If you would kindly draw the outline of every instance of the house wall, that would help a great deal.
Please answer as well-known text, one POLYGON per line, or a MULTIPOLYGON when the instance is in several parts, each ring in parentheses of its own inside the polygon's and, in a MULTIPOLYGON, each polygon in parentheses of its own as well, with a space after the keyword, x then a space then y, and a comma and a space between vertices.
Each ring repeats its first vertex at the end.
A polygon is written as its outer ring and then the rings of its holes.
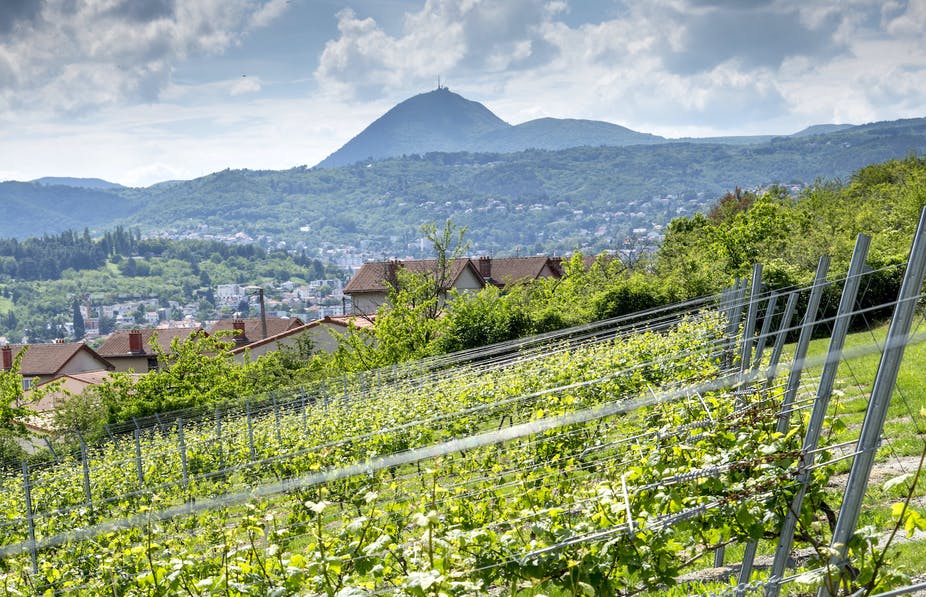
POLYGON ((461 292, 471 290, 479 291, 484 285, 483 281, 475 273, 471 268, 468 267, 462 271, 453 288, 461 292))
POLYGON ((137 373, 145 373, 149 371, 147 356, 125 356, 121 357, 106 357, 114 366, 116 372, 125 372, 132 370, 137 373))
POLYGON ((61 375, 91 371, 97 371, 105 368, 105 364, 97 359, 87 351, 82 349, 73 356, 57 374, 61 375))
POLYGON ((386 300, 386 292, 370 293, 354 293, 351 295, 352 301, 352 308, 351 312, 354 314, 374 314, 377 310, 386 300))
MULTIPOLYGON (((313 326, 300 333, 295 333, 289 336, 270 342, 251 347, 247 350, 251 362, 264 355, 278 350, 282 347, 295 347, 302 337, 307 337, 313 342, 313 351, 322 352, 333 352, 338 346, 337 337, 332 334, 341 333, 346 329, 342 326, 322 323, 313 326)), ((245 359, 245 350, 234 354, 235 363, 243 363, 245 359)))

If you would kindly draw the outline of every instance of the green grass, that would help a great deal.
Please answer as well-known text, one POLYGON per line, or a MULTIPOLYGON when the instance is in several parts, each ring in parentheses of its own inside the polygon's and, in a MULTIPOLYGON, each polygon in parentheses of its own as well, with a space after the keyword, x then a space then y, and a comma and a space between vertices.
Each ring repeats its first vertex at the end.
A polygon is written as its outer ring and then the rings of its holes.
POLYGON ((0 296, 0 313, 5 313, 11 310, 14 306, 11 300, 7 298, 0 296))

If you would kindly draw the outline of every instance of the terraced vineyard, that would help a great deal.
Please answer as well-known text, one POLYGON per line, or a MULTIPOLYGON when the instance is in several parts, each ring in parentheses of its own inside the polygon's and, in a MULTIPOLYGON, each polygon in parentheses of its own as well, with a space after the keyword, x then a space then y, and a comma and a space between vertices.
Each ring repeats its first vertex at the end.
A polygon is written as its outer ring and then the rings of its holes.
MULTIPOLYGON (((792 322, 794 298, 784 310, 764 292, 747 295, 743 291, 521 342, 347 378, 326 387, 292 389, 242 410, 158 418, 161 423, 115 436, 113 441, 41 466, 6 467, 0 489, 0 583, 7 594, 218 595, 374 595, 625 594, 669 591, 685 573, 712 566, 724 548, 776 538, 798 491, 804 491, 798 541, 827 541, 828 480, 840 460, 828 426, 809 466, 803 442, 811 399, 802 391, 782 410, 787 364, 774 367, 792 322)), ((727 591, 729 584, 685 585, 679 592, 727 591)), ((796 575, 768 583, 758 572, 751 587, 788 584, 796 575)))

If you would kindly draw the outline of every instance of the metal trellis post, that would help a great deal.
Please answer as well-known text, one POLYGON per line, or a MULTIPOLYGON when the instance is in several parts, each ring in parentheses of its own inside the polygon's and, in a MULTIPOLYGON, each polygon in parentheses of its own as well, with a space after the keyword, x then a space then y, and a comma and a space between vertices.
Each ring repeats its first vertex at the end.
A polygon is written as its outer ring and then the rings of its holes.
POLYGON ((140 439, 140 430, 137 428, 133 430, 135 449, 136 471, 140 489, 144 487, 144 472, 140 439))
POLYGON ((759 333, 755 350, 755 354, 752 367, 753 371, 757 371, 761 363, 762 357, 770 335, 771 327, 774 314, 780 296, 777 292, 771 294, 768 300, 764 314, 762 327, 759 333))
POLYGON ((35 526, 31 495, 31 485, 29 475, 29 467, 27 461, 22 461, 23 480, 25 501, 26 517, 28 527, 29 539, 29 544, 33 574, 38 574, 37 553, 37 547, 35 533, 35 526))
MULTIPOLYGON (((855 248, 846 278, 816 396, 803 442, 797 477, 799 486, 783 522, 770 574, 771 580, 780 579, 786 567, 811 474, 809 469, 813 464, 834 383, 850 321, 854 313, 858 290, 865 267, 865 263, 871 239, 868 235, 859 234, 857 238, 855 248)), ((774 582, 767 586, 766 597, 776 597, 780 591, 780 583, 774 582)))
POLYGON ((86 501, 91 512, 93 508, 90 479, 90 475, 86 443, 82 435, 78 434, 80 446, 82 467, 83 479, 83 487, 86 501))
POLYGON ((766 390, 770 389, 777 374, 777 369, 786 339, 790 330, 791 323, 796 309, 799 293, 796 290, 789 295, 784 312, 782 316, 777 334, 770 358, 767 373, 766 386, 766 390))
POLYGON ((803 371, 804 363, 811 339, 824 288, 826 284, 826 276, 829 265, 829 256, 822 256, 819 261, 807 307, 792 362, 783 398, 777 428, 777 432, 786 433, 790 423, 790 410, 797 393, 803 371))
MULTIPOLYGON (((845 496, 842 503, 830 546, 836 550, 830 562, 840 568, 844 566, 848 548, 848 543, 855 529, 885 420, 912 324, 917 300, 920 295, 926 273, 926 208, 921 213, 911 249, 906 270, 872 389, 867 412, 861 429, 857 451, 847 482, 845 496)), ((824 585, 818 595, 826 595, 828 590, 824 585)))

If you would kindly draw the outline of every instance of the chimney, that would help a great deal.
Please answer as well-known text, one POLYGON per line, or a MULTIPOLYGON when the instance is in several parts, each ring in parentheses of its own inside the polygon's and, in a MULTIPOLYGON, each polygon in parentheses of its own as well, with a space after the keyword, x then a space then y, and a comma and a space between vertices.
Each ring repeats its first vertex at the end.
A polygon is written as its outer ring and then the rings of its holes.
POLYGON ((129 331, 129 352, 139 354, 144 352, 143 346, 142 335, 141 330, 134 329, 129 331))
POLYGON ((396 287, 398 283, 397 276, 398 262, 397 260, 393 260, 385 264, 385 282, 391 286, 396 287))
POLYGON ((234 319, 232 323, 234 334, 234 340, 238 345, 247 344, 248 341, 245 334, 245 323, 243 319, 234 319))
POLYGON ((478 270, 480 275, 485 279, 491 279, 491 258, 487 256, 481 256, 478 260, 478 270))
POLYGON ((12 367, 12 363, 13 359, 12 354, 12 350, 9 345, 5 345, 0 348, 0 366, 0 370, 10 370, 12 367))

